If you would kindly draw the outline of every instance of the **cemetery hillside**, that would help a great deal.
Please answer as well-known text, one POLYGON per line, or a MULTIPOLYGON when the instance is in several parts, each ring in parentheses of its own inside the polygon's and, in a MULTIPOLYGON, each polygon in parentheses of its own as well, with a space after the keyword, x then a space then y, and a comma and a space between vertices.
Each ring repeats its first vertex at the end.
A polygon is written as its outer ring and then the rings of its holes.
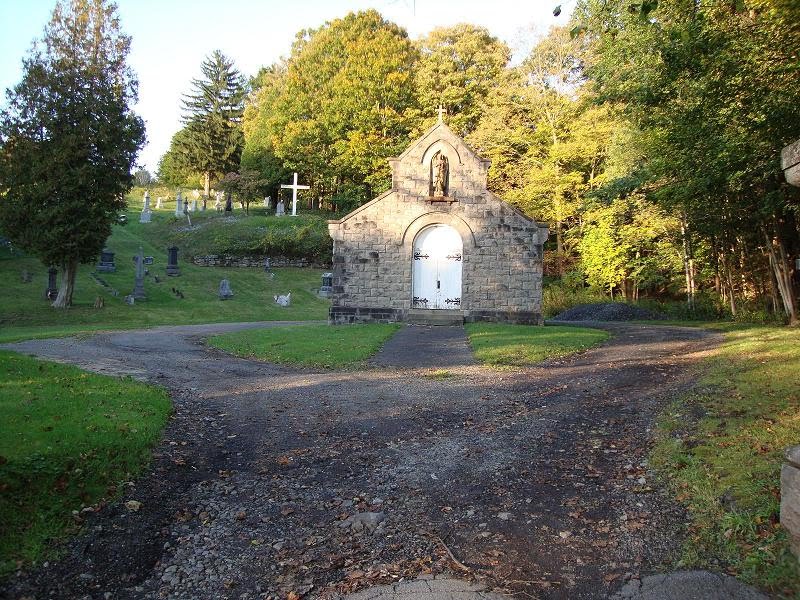
MULTIPOLYGON (((240 598, 274 600, 508 599, 643 600, 800 599, 800 4, 797 0, 579 0, 496 4, 365 0, 352 12, 333 3, 221 3, 163 3, 156 18, 135 0, 52 0, 52 11, 28 51, 4 58, 19 67, 0 102, 0 598, 240 598)), ((0 5, 0 36, 11 44, 40 8, 36 2, 0 5)))

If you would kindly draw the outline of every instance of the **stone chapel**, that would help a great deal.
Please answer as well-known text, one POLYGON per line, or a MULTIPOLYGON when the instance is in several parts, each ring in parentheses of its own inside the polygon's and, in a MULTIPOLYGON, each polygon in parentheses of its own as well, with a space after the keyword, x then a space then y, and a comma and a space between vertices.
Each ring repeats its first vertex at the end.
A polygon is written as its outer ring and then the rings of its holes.
POLYGON ((440 119, 437 123, 398 157, 389 160, 393 172, 391 189, 340 219, 327 222, 334 242, 330 323, 397 322, 459 323, 481 321, 541 324, 543 245, 548 236, 547 227, 534 221, 486 189, 490 161, 480 157, 440 119))

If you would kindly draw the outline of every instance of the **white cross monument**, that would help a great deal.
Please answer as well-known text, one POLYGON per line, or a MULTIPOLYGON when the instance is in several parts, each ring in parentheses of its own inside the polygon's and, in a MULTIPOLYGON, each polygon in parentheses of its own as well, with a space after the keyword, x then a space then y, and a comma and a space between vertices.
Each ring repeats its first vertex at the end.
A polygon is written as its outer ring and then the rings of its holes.
POLYGON ((293 194, 292 197, 292 216, 296 216, 297 191, 301 189, 310 189, 310 186, 304 185, 298 185, 298 175, 295 171, 293 179, 293 185, 288 185, 282 184, 279 186, 283 189, 292 189, 293 194))

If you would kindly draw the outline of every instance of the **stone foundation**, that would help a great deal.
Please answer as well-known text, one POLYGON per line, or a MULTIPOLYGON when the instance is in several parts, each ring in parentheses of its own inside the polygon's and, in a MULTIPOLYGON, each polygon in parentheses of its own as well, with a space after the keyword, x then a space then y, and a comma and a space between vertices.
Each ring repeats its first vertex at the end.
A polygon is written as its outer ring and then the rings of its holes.
POLYGON ((788 534, 792 551, 800 560, 800 445, 789 448, 785 454, 786 461, 782 467, 781 474, 781 495, 780 518, 781 525, 785 528, 788 534))
MULTIPOLYGON (((196 256, 192 258, 192 263, 198 266, 209 266, 243 268, 264 268, 266 256, 244 256, 222 255, 208 255, 206 256, 196 256)), ((320 268, 329 268, 331 265, 316 262, 303 258, 276 256, 278 257, 269 256, 270 266, 279 268, 288 267, 307 268, 305 267, 320 268)))
POLYGON ((541 313, 525 311, 516 312, 512 311, 490 310, 466 310, 464 318, 465 323, 478 322, 484 322, 503 323, 525 325, 543 325, 544 323, 541 313))
POLYGON ((358 307, 352 307, 332 306, 329 311, 329 323, 334 324, 377 323, 386 323, 401 322, 405 320, 405 311, 400 309, 386 308, 358 307))

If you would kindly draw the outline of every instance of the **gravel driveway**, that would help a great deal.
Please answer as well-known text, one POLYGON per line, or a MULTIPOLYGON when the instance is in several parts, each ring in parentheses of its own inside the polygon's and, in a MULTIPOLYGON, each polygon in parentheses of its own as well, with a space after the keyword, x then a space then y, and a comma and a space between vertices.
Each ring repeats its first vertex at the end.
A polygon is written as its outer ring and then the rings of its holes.
POLYGON ((421 575, 448 574, 525 598, 603 598, 663 563, 677 549, 684 518, 649 473, 645 459, 655 415, 669 398, 692 384, 692 365, 719 342, 718 336, 697 329, 629 324, 600 324, 615 334, 607 344, 577 356, 522 369, 498 371, 474 365, 460 327, 437 332, 427 328, 405 328, 365 370, 345 372, 295 369, 230 357, 202 345, 204 336, 256 323, 162 328, 73 339, 29 341, 5 347, 104 373, 126 374, 167 387, 177 408, 148 472, 128 487, 121 501, 86 514, 86 533, 67 545, 63 559, 14 579, 4 591, 7 596, 115 598, 337 598, 354 591, 421 575), (128 499, 142 503, 138 512, 124 507, 128 499))

